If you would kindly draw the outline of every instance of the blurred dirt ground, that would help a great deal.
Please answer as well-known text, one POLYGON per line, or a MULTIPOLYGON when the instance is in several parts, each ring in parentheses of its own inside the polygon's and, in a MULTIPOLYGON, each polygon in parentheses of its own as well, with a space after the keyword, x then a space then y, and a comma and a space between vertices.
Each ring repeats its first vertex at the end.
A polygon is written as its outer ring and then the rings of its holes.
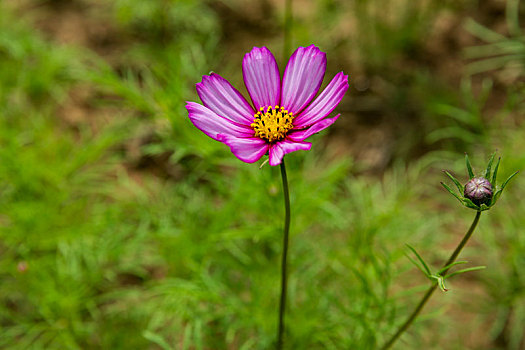
MULTIPOLYGON (((364 58, 356 59, 356 50, 346 50, 349 45, 346 38, 358 24, 351 21, 352 15, 329 31, 332 48, 325 84, 340 66, 350 74, 351 89, 337 110, 342 113, 342 117, 331 131, 328 150, 331 157, 350 155, 368 172, 381 173, 391 164, 402 146, 402 137, 417 135, 421 126, 421 107, 417 100, 417 93, 410 90, 410 86, 404 86, 405 96, 399 96, 400 85, 412 69, 424 71, 439 84, 456 88, 465 74, 464 48, 481 43, 463 28, 466 18, 472 18, 501 33, 506 34, 505 1, 491 0, 480 2, 479 6, 473 6, 471 1, 458 2, 454 7, 442 9, 433 16, 433 23, 428 23, 429 29, 417 46, 396 56, 396 60, 389 65, 387 72, 367 67, 364 58)), ((22 17, 32 22, 47 38, 61 44, 83 47, 95 52, 113 65, 117 69, 127 63, 122 60, 123 53, 134 43, 142 40, 116 26, 110 15, 112 2, 101 0, 46 0, 34 1, 7 1, 22 17)), ((240 63, 243 56, 252 46, 267 45, 280 48, 281 24, 275 20, 282 17, 282 9, 279 0, 260 0, 251 2, 210 0, 206 3, 218 16, 222 32, 220 45, 225 53, 222 64, 237 67, 232 62, 240 63)), ((106 118, 108 111, 102 108, 92 108, 93 90, 84 85, 72 90, 69 102, 64 106, 60 115, 70 124, 87 119, 98 120, 102 113, 106 118)), ((318 9, 312 1, 294 1, 294 20, 301 23, 311 21, 318 9)), ((492 75, 496 83, 486 107, 487 111, 500 108, 506 97, 505 91, 507 82, 498 81, 497 75, 492 75)), ((430 149, 420 138, 401 155, 407 157, 418 157, 430 149)), ((475 89, 484 76, 477 76, 473 80, 475 89)), ((333 2, 347 12, 351 10, 348 6, 333 2)), ((396 1, 390 5, 393 9, 398 2, 402 5, 403 1, 396 1)), ((382 10, 376 7, 370 11, 382 10)))
MULTIPOLYGON (((408 95, 399 101, 397 91, 405 73, 415 69, 426 71, 429 77, 452 89, 457 89, 465 72, 466 61, 462 49, 481 43, 464 28, 465 19, 471 18, 500 33, 507 34, 504 0, 479 1, 479 6, 475 6, 469 1, 462 2, 453 9, 444 9, 435 14, 433 23, 428 24, 430 29, 424 40, 418 43, 418 47, 401 54, 387 68, 394 71, 387 72, 369 68, 363 58, 356 59, 356 53, 348 52, 349 43, 344 38, 358 25, 347 21, 340 22, 340 26, 331 30, 331 48, 326 83, 340 66, 350 75, 351 89, 337 110, 343 115, 330 131, 332 137, 324 140, 329 157, 335 158, 351 155, 367 173, 381 173, 391 165, 406 134, 416 135, 421 126, 421 107, 416 100, 403 106, 401 114, 395 107, 418 95, 406 88, 408 95)), ((47 38, 59 44, 81 47, 92 51, 106 60, 117 70, 126 64, 121 55, 136 42, 142 40, 114 24, 110 15, 112 2, 101 0, 57 0, 51 1, 9 0, 5 2, 24 19, 31 22, 47 38)), ((219 63, 231 67, 239 68, 243 55, 253 46, 267 45, 280 48, 281 36, 281 25, 274 19, 282 17, 281 3, 276 0, 259 0, 251 2, 210 0, 206 3, 218 16, 222 32, 220 45, 226 53, 219 63)), ((102 123, 116 113, 114 109, 97 106, 94 100, 99 97, 93 86, 79 85, 72 89, 68 99, 57 114, 69 128, 87 121, 96 131, 98 123, 102 123)), ((491 111, 500 109, 506 98, 506 87, 516 82, 502 80, 495 72, 473 77, 474 89, 478 89, 484 76, 491 76, 495 82, 494 88, 486 107, 487 117, 491 117, 491 111)), ((294 2, 296 21, 307 22, 315 15, 316 7, 306 0, 294 2)), ((489 348, 486 337, 487 325, 481 325, 467 337, 471 348, 489 348)), ((420 156, 430 149, 421 138, 404 153, 408 158, 420 156)), ((455 310, 448 315, 471 323, 472 315, 465 311, 455 310)), ((153 160, 155 168, 170 169, 168 156, 153 160)), ((142 142, 151 142, 146 140, 129 140, 130 154, 138 152, 142 142)), ((484 292, 472 289, 476 284, 466 279, 459 284, 465 284, 476 295, 484 292)), ((135 155, 137 165, 148 160, 147 156, 135 155)), ((228 67, 223 75, 227 76, 233 69, 228 67)), ((504 338, 498 338, 498 342, 504 342, 504 338)))

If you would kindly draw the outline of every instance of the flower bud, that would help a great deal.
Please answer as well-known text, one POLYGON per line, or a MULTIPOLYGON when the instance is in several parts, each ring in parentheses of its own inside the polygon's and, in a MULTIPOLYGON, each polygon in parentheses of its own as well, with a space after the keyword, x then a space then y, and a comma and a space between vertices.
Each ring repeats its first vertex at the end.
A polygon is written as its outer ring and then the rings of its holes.
POLYGON ((465 185, 464 190, 464 196, 469 199, 478 206, 482 204, 489 205, 491 201, 493 194, 493 189, 491 183, 486 179, 482 177, 473 178, 465 185))

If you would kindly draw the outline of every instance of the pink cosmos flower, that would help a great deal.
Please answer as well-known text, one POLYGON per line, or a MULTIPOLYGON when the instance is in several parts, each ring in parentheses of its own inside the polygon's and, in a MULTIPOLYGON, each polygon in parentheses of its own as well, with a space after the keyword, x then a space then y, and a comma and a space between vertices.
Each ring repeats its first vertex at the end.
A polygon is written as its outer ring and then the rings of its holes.
POLYGON ((253 103, 254 108, 226 79, 214 73, 203 77, 201 82, 196 84, 196 88, 203 105, 188 101, 186 106, 191 122, 208 136, 229 146, 233 154, 242 161, 249 163, 255 162, 268 152, 270 165, 274 166, 280 164, 284 155, 297 150, 309 150, 312 144, 304 140, 333 124, 338 118, 339 114, 332 118, 326 118, 340 102, 348 87, 348 76, 341 72, 337 74, 323 91, 313 100, 320 88, 326 69, 326 54, 313 45, 306 47, 299 47, 291 56, 284 72, 282 83, 276 61, 272 53, 265 47, 259 48, 255 47, 245 55, 243 62, 243 74, 245 85, 253 103))

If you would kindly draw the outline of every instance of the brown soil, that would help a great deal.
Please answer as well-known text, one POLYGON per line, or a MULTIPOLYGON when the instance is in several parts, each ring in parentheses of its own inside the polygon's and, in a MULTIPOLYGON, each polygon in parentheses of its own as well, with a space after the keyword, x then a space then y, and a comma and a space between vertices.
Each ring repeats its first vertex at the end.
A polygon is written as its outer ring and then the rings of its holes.
MULTIPOLYGON (((330 130, 332 136, 326 141, 333 157, 350 156, 368 172, 381 173, 392 163, 398 143, 409 134, 413 135, 418 128, 420 118, 417 105, 401 113, 396 112, 392 100, 396 88, 380 73, 370 73, 352 63, 338 57, 332 57, 336 61, 340 61, 351 73, 351 89, 338 109, 342 115, 335 127, 330 130)), ((87 48, 93 51, 118 68, 120 55, 134 40, 113 25, 113 19, 109 18, 111 2, 100 0, 58 0, 36 1, 24 0, 12 4, 23 16, 32 20, 37 28, 53 41, 64 44, 87 48)), ((416 56, 402 56, 399 62, 393 63, 393 69, 419 68, 424 67, 440 80, 453 87, 459 85, 466 63, 462 55, 462 49, 481 42, 464 29, 465 18, 471 17, 500 32, 505 32, 504 1, 492 0, 482 2, 479 8, 453 12, 446 9, 437 14, 427 40, 419 47, 416 56)), ((252 2, 225 2, 216 0, 210 2, 210 6, 218 14, 222 28, 224 51, 229 53, 223 59, 241 59, 244 53, 253 46, 267 45, 280 48, 280 25, 273 18, 283 16, 280 2, 272 0, 260 0, 252 2)), ((63 106, 60 115, 69 125, 89 119, 94 128, 97 113, 108 114, 103 108, 92 109, 91 102, 95 96, 93 90, 77 87, 71 93, 71 97, 63 106)), ((316 8, 306 1, 294 2, 295 20, 301 22, 315 15, 316 8)), ((497 110, 505 101, 505 87, 497 84, 486 110, 497 110)), ((419 156, 429 150, 428 146, 422 144, 403 156, 419 156)), ((343 21, 339 36, 343 36, 356 25, 343 21)), ((325 84, 334 72, 328 72, 325 84)), ((481 79, 475 79, 478 86, 481 79)))
MULTIPOLYGON (((338 109, 342 116, 330 132, 332 137, 325 139, 329 157, 336 158, 350 156, 366 170, 373 173, 381 173, 390 166, 395 156, 394 150, 407 131, 417 130, 417 115, 398 115, 392 112, 391 93, 396 87, 379 74, 366 72, 364 67, 356 67, 347 62, 345 67, 351 67, 351 90, 338 109)), ((46 1, 23 0, 9 3, 22 17, 31 20, 44 35, 57 43, 86 48, 93 51, 116 67, 120 64, 119 57, 134 40, 119 30, 108 17, 110 2, 100 0, 46 1)), ((420 48, 416 58, 404 57, 396 66, 426 67, 432 74, 453 87, 458 85, 465 69, 465 62, 461 51, 467 47, 481 42, 472 36, 463 28, 464 19, 471 17, 500 32, 505 32, 504 1, 483 1, 476 11, 453 12, 445 11, 437 15, 428 39, 420 48)), ((228 2, 213 0, 209 4, 218 14, 222 25, 224 46, 229 58, 241 59, 245 52, 253 46, 267 45, 276 47, 280 45, 280 26, 270 20, 281 11, 276 0, 261 0, 254 2, 228 2)), ((69 128, 87 122, 95 130, 111 116, 117 114, 115 110, 96 106, 93 101, 100 96, 90 86, 80 85, 70 90, 70 97, 59 110, 58 115, 69 128)), ((130 170, 130 174, 140 182, 138 171, 145 169, 163 176, 177 177, 179 173, 169 162, 169 154, 153 158, 140 154, 140 146, 153 140, 152 132, 144 137, 130 140, 125 147, 135 168, 130 170)), ((454 282, 454 289, 469 290, 473 292, 470 296, 455 296, 446 315, 454 319, 453 324, 465 324, 453 337, 461 338, 468 326, 476 323, 475 315, 455 306, 463 303, 464 298, 484 298, 484 292, 477 289, 479 282, 462 278, 462 282, 454 282)), ((473 349, 491 347, 487 331, 490 325, 481 323, 471 334, 465 342, 473 349)), ((494 93, 488 105, 487 110, 500 108, 505 98, 503 82, 497 81, 494 93)), ((303 2, 297 1, 298 17, 311 15, 311 9, 303 2)), ((346 62, 344 57, 338 57, 336 61, 346 62)))

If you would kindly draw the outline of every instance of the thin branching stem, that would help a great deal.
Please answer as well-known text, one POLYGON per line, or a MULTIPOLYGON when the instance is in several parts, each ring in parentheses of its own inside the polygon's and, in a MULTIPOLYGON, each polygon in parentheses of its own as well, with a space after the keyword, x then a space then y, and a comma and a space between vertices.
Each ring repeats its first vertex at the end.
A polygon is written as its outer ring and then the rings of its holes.
POLYGON ((281 350, 283 346, 283 340, 285 324, 285 310, 286 302, 287 280, 287 258, 289 237, 290 219, 290 204, 288 182, 285 164, 283 159, 280 167, 282 179, 285 210, 285 215, 283 239, 283 248, 281 266, 281 289, 279 313, 279 321, 277 343, 277 349, 281 350))
MULTIPOLYGON (((428 290, 423 297, 416 308, 413 312, 398 330, 381 349, 384 350, 389 349, 396 341, 409 327, 413 322, 424 307, 438 286, 437 283, 433 283, 433 284, 428 290)), ((469 229, 446 263, 445 262, 444 267, 448 266, 454 262, 457 258, 464 247, 470 238, 476 227, 480 219, 481 211, 477 211, 474 220, 471 225, 469 229)), ((450 267, 441 272, 441 276, 445 277, 450 267)))
POLYGON ((292 35, 293 17, 292 4, 292 0, 285 0, 284 21, 284 29, 283 52, 283 62, 286 62, 290 54, 292 42, 292 35))
MULTIPOLYGON (((287 176, 284 158, 283 158, 280 166, 283 188, 285 211, 285 217, 283 239, 283 248, 281 266, 281 290, 279 312, 279 320, 277 340, 277 350, 281 350, 283 348, 285 324, 286 293, 287 291, 287 260, 289 236, 290 218, 290 205, 288 181, 287 176)), ((286 62, 291 50, 292 10, 292 0, 285 0, 284 23, 283 58, 283 62, 286 62)))

